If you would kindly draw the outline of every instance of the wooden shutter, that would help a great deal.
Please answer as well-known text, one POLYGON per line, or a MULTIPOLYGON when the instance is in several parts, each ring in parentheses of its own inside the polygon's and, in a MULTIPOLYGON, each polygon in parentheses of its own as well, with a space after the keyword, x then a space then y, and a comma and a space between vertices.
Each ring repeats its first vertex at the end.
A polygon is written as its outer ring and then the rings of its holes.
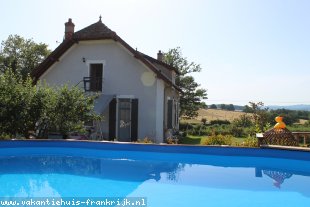
POLYGON ((168 100, 168 104, 167 117, 167 127, 168 129, 172 129, 173 112, 173 100, 168 100))
POLYGON ((138 135, 138 99, 132 99, 132 103, 131 116, 131 141, 137 141, 138 135))
POLYGON ((114 140, 116 137, 116 99, 114 99, 116 98, 112 99, 109 105, 109 140, 114 140))

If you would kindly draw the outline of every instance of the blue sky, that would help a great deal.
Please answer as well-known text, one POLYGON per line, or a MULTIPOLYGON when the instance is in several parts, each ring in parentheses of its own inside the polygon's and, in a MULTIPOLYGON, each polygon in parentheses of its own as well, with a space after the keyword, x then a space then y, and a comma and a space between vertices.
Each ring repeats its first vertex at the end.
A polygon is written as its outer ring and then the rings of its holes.
POLYGON ((193 75, 203 88, 208 89, 208 95, 207 104, 216 103, 231 103, 243 105, 251 101, 263 101, 266 105, 275 104, 281 105, 310 104, 310 0, 304 0, 108 0, 91 0, 87 1, 75 0, 55 0, 51 1, 33 0, 11 0, 1 2, 0 24, 1 28, 0 41, 4 40, 11 34, 17 34, 26 38, 32 38, 37 42, 47 43, 53 50, 63 38, 64 30, 64 24, 70 17, 74 20, 76 31, 97 21, 102 14, 102 21, 133 47, 151 56, 155 57, 158 50, 166 51, 170 48, 181 47, 183 54, 189 60, 201 64, 203 72, 193 75))

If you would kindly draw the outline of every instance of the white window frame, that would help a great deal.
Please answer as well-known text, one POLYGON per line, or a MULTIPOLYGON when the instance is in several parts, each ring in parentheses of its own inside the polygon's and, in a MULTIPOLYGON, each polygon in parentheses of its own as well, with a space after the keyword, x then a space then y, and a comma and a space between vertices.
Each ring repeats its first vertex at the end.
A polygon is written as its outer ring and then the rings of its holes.
POLYGON ((106 61, 102 59, 100 60, 93 60, 87 59, 85 62, 88 71, 87 72, 89 78, 90 76, 90 68, 91 64, 102 64, 102 91, 103 93, 104 75, 104 71, 106 63, 106 61))

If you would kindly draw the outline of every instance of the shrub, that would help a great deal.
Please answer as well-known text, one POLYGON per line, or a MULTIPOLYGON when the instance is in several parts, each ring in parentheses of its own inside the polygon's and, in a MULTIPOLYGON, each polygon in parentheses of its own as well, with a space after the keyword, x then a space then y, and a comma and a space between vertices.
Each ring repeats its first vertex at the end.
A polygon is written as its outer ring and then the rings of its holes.
POLYGON ((216 125, 214 124, 222 125, 226 125, 224 124, 228 125, 226 124, 232 124, 227 120, 212 120, 211 122, 210 120, 210 125, 216 125))
POLYGON ((233 137, 229 135, 216 135, 214 134, 212 135, 206 139, 206 141, 202 144, 207 145, 231 145, 232 143, 233 137))
POLYGON ((202 124, 206 125, 207 119, 206 118, 202 118, 201 120, 202 124))
POLYGON ((179 140, 177 137, 169 137, 166 139, 166 143, 169 144, 178 144, 179 140))
POLYGON ((194 128, 195 124, 187 123, 180 123, 179 126, 179 130, 184 131, 190 130, 194 128))
POLYGON ((254 137, 250 137, 249 135, 249 137, 245 139, 243 143, 242 142, 241 146, 248 147, 258 147, 258 139, 254 137))
POLYGON ((249 127, 253 126, 253 124, 251 116, 247 115, 248 114, 244 114, 242 115, 238 118, 234 119, 232 124, 239 127, 249 127))
MULTIPOLYGON (((8 70, 4 73, 0 73, 0 134, 5 134, 11 137, 15 137, 19 135, 29 139, 33 132, 42 129, 42 131, 55 131, 60 132, 64 137, 73 131, 84 131, 84 122, 96 119, 99 121, 100 117, 94 113, 94 104, 95 96, 88 96, 82 91, 76 87, 70 88, 66 86, 56 88, 51 88, 45 85, 38 86, 34 85, 32 79, 29 77, 22 79, 20 75, 14 73, 10 70, 8 70)), ((43 132, 42 135, 47 134, 43 132)))
POLYGON ((241 127, 236 126, 232 126, 230 132, 234 137, 243 137, 244 135, 244 129, 241 127))
POLYGON ((138 139, 137 143, 138 142, 139 143, 150 144, 154 143, 152 139, 148 137, 145 137, 145 138, 141 140, 142 139, 138 139))

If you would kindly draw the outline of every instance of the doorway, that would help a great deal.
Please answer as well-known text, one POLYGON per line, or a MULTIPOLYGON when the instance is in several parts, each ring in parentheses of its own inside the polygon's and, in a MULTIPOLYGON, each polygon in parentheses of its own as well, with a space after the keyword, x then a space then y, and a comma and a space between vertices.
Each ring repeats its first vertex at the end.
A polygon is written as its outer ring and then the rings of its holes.
POLYGON ((118 99, 118 125, 117 123, 118 129, 118 141, 125 142, 130 142, 131 140, 131 99, 118 99))

